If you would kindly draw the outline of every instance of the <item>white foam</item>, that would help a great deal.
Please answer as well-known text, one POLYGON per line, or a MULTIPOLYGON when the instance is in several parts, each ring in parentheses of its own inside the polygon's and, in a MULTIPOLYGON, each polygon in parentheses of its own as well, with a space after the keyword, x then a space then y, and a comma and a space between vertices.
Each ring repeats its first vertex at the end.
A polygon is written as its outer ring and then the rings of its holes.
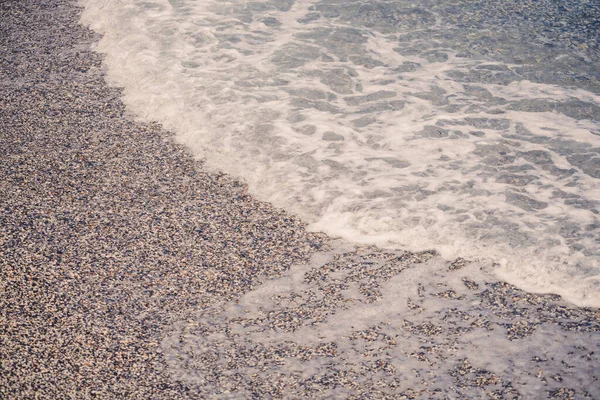
MULTIPOLYGON (((303 217, 313 229, 358 242, 420 250, 434 248, 447 257, 488 258, 502 264, 497 273, 504 279, 532 291, 557 293, 580 306, 600 306, 600 267, 599 220, 592 204, 599 201, 600 182, 572 160, 572 153, 559 150, 576 142, 592 149, 600 147, 600 137, 589 133, 599 130, 598 120, 569 116, 550 109, 534 112, 510 105, 520 101, 579 101, 600 105, 600 97, 585 90, 522 80, 507 84, 466 82, 453 78, 453 73, 473 71, 476 67, 493 65, 515 70, 515 66, 487 60, 460 58, 450 49, 440 48, 449 58, 445 61, 428 61, 423 56, 394 51, 396 36, 362 29, 363 41, 343 37, 355 26, 324 18, 308 23, 299 23, 319 1, 296 2, 288 12, 266 4, 262 12, 256 4, 239 1, 170 2, 165 0, 109 0, 101 2, 82 0, 85 10, 82 21, 104 35, 97 50, 105 54, 108 82, 124 88, 123 101, 141 120, 158 120, 210 166, 246 180, 252 194, 303 217), (523 157, 523 153, 545 150, 554 167, 575 172, 562 174, 523 157), (393 91, 395 96, 371 101, 355 97, 393 91), (355 56, 373 58, 382 64, 350 60, 355 56), (415 69, 396 70, 407 62, 420 63, 415 69), (265 25, 266 18, 275 18, 277 23, 265 25), (487 93, 474 95, 469 86, 487 93), (514 166, 514 172, 502 168, 514 166)), ((435 46, 424 31, 417 43, 435 46)), ((439 19, 429 30, 443 29, 439 19)))

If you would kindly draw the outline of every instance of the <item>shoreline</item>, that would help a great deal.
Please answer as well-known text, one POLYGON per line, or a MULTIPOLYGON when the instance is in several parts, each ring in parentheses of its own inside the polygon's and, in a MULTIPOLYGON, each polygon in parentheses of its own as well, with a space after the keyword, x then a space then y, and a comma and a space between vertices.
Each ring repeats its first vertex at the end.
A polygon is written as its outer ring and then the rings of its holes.
POLYGON ((2 251, 1 346, 2 372, 0 398, 46 397, 53 398, 98 396, 102 398, 185 398, 186 391, 176 382, 169 382, 164 372, 164 363, 156 350, 164 322, 191 309, 227 299, 250 287, 257 274, 275 275, 304 258, 323 241, 319 235, 305 233, 301 222, 249 197, 242 184, 221 174, 208 173, 158 126, 133 122, 127 116, 118 89, 107 87, 102 76, 102 57, 89 49, 98 36, 78 24, 79 12, 70 1, 39 2, 3 2, 2 76, 0 125, 3 131, 2 194, 2 251), (251 235, 256 238, 253 245, 246 240, 251 235))
POLYGON ((0 167, 0 252, 0 398, 137 398, 336 397, 416 398, 420 397, 537 395, 555 398, 579 398, 600 396, 600 384, 593 367, 599 368, 600 311, 569 305, 558 296, 530 294, 504 283, 491 281, 476 263, 457 260, 447 266, 431 252, 413 253, 339 244, 322 234, 307 232, 303 222, 249 196, 243 184, 223 174, 209 173, 160 126, 131 121, 120 99, 121 91, 104 83, 102 57, 89 49, 99 36, 78 24, 80 10, 70 0, 2 2, 0 46, 0 125, 4 150, 0 167), (482 336, 513 349, 514 358, 545 331, 549 337, 573 339, 580 348, 572 350, 569 343, 546 343, 527 367, 484 369, 476 358, 482 336), (545 356, 553 351, 560 355, 554 364, 545 356), (394 316, 394 320, 380 321, 372 315, 394 316), (383 303, 394 305, 394 312, 378 307, 383 303))

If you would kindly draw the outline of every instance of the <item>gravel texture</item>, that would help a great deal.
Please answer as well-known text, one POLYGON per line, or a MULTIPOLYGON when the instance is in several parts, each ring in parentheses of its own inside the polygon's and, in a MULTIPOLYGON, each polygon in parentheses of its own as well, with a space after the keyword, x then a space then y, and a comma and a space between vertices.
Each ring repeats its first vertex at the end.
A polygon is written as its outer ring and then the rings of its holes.
POLYGON ((340 244, 320 234, 307 232, 303 222, 249 196, 244 185, 228 176, 208 172, 157 125, 137 123, 124 110, 119 91, 104 84, 101 56, 89 50, 98 37, 78 24, 79 9, 69 0, 7 0, 0 4, 0 398, 107 398, 302 398, 599 398, 600 311, 575 307, 552 295, 530 294, 489 277, 479 262, 461 259, 443 263, 434 252, 412 253, 340 244))
POLYGON ((206 172, 158 126, 139 124, 126 117, 118 89, 108 88, 103 80, 101 56, 87 50, 98 37, 78 24, 79 10, 69 1, 20 1, 0 1, 0 264, 0 398, 174 398, 185 394, 185 388, 168 380, 157 346, 164 326, 176 315, 226 299, 250 288, 258 274, 277 275, 321 245, 323 236, 306 233, 301 222, 249 197, 243 185, 227 177, 206 172))

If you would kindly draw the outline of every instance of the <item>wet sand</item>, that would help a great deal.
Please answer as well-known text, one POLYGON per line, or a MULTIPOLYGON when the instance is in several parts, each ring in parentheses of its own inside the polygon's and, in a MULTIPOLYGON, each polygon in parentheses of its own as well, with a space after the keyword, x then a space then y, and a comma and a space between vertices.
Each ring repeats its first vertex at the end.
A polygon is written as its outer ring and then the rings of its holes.
POLYGON ((599 398, 599 310, 576 308, 556 296, 525 293, 509 285, 492 281, 472 263, 460 260, 445 265, 431 252, 417 254, 341 245, 321 234, 308 232, 301 221, 249 196, 244 185, 229 176, 207 171, 157 125, 136 123, 119 100, 120 91, 105 84, 101 56, 89 50, 99 37, 78 24, 80 10, 70 0, 39 1, 27 0, 0 2, 0 342, 0 398, 230 398, 306 397, 377 398, 511 397, 599 398), (468 354, 475 337, 488 335, 528 351, 528 339, 546 331, 568 339, 564 342, 553 340, 524 366, 483 369, 468 354), (335 316, 364 315, 364 310, 388 302, 393 283, 402 281, 403 294, 393 322, 359 317, 355 325, 331 327, 335 316), (403 281, 405 272, 419 270, 423 264, 429 266, 410 280, 403 281), (403 369, 403 357, 415 364, 403 369), (548 352, 561 355, 549 361, 548 352))

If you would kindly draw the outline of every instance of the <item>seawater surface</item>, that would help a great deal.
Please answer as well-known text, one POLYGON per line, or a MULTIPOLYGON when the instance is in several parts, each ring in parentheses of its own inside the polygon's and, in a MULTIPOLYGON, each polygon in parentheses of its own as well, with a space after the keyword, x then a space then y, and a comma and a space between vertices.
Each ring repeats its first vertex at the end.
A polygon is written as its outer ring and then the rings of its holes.
POLYGON ((105 54, 108 82, 124 88, 124 102, 141 119, 159 121, 211 167, 243 179, 255 195, 304 218, 312 228, 352 241, 413 250, 434 249, 447 258, 486 259, 498 264, 495 271, 500 277, 527 290, 554 292, 579 305, 600 307, 600 7, 596 0, 560 1, 423 0, 419 1, 289 0, 252 1, 230 0, 80 0, 85 9, 82 21, 103 35, 97 49, 105 54))

